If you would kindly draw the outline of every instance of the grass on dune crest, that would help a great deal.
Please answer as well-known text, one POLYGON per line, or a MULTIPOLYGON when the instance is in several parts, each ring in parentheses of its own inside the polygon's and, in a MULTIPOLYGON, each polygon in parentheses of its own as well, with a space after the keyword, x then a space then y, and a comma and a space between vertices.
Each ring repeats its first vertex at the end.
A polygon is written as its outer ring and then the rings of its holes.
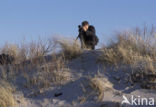
POLYGON ((82 52, 79 43, 72 40, 69 40, 64 38, 58 39, 54 39, 52 38, 44 41, 40 39, 39 38, 37 42, 33 41, 29 43, 27 43, 23 42, 23 43, 19 45, 15 44, 7 44, 3 47, 1 49, 1 53, 4 53, 12 55, 15 57, 15 62, 9 66, 5 65, 4 66, 0 66, 0 71, 1 75, 0 76, 2 79, 11 81, 14 83, 18 77, 18 75, 22 77, 24 81, 23 86, 30 89, 35 88, 41 89, 44 88, 49 87, 53 84, 54 85, 60 85, 70 81, 72 75, 71 74, 70 69, 66 66, 68 58, 69 59, 70 59, 78 57, 82 52), (47 54, 49 56, 50 60, 46 58, 47 54), (55 51, 59 48, 60 51, 55 51), (31 76, 30 74, 31 71, 31 76))
POLYGON ((20 63, 26 60, 28 60, 33 59, 37 57, 41 57, 47 55, 47 54, 52 52, 53 46, 54 46, 52 38, 44 39, 39 38, 35 41, 27 42, 24 40, 19 44, 12 44, 6 43, 2 48, 1 46, 0 53, 3 53, 8 54, 14 56, 16 60, 15 63, 20 63))
POLYGON ((120 65, 124 66, 125 65, 130 67, 130 69, 128 70, 130 74, 130 78, 128 79, 132 79, 132 82, 138 82, 142 84, 142 80, 145 83, 143 87, 147 87, 146 86, 151 84, 151 85, 152 86, 147 88, 155 87, 156 87, 156 86, 152 85, 154 82, 155 84, 155 79, 152 77, 156 77, 156 41, 156 33, 153 29, 151 30, 147 30, 145 27, 143 31, 137 29, 134 31, 127 31, 119 33, 116 35, 117 39, 117 41, 113 41, 107 46, 103 46, 101 50, 102 50, 102 54, 98 57, 98 62, 103 64, 105 66, 113 66, 118 68, 116 69, 120 68, 120 65))
POLYGON ((135 31, 127 31, 119 33, 116 35, 117 39, 117 43, 116 41, 112 41, 108 46, 103 46, 102 49, 103 53, 98 59, 98 61, 102 62, 109 65, 124 64, 134 64, 138 63, 142 61, 150 61, 154 62, 156 59, 156 46, 155 48, 156 41, 155 43, 156 38, 155 37, 156 33, 155 32, 148 34, 150 33, 145 34, 145 30, 142 34, 141 30, 139 33, 135 31))
POLYGON ((55 44, 59 46, 61 49, 61 54, 67 59, 72 59, 77 57, 81 55, 82 53, 81 46, 80 48, 80 43, 79 42, 72 39, 63 38, 59 39, 61 38, 57 39, 55 39, 55 44))

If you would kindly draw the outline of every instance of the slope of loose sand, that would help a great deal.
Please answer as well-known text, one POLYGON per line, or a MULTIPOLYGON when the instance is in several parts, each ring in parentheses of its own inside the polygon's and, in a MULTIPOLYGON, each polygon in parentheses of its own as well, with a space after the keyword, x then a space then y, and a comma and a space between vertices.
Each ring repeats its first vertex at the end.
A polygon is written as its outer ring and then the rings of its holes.
MULTIPOLYGON (((101 50, 97 50, 91 51, 85 50, 82 55, 74 59, 70 60, 67 66, 68 66, 71 71, 72 77, 71 75, 72 81, 71 81, 63 85, 54 87, 50 87, 46 89, 41 90, 37 90, 34 92, 27 91, 27 90, 19 86, 20 88, 14 92, 14 95, 17 102, 15 107, 107 107, 107 105, 109 105, 112 107, 118 107, 121 103, 123 99, 122 96, 124 95, 128 97, 126 98, 130 98, 132 94, 133 95, 137 97, 138 96, 149 98, 154 98, 156 102, 156 91, 152 90, 141 89, 138 84, 134 85, 130 85, 129 80, 126 80, 129 74, 128 69, 130 68, 126 66, 119 66, 122 68, 117 71, 112 67, 105 67, 97 62, 97 57, 101 54, 101 50), (103 84, 107 89, 105 89, 102 96, 100 101, 97 101, 98 97, 95 93, 92 94, 93 90, 89 85, 89 79, 87 78, 92 78, 96 76, 94 75, 102 75, 103 80, 100 81, 104 81, 103 84), (63 94, 57 97, 53 96, 57 93, 61 93, 63 94)), ((17 84, 20 85, 20 81, 17 81, 17 84)), ((37 76, 32 73, 31 76, 37 76)))

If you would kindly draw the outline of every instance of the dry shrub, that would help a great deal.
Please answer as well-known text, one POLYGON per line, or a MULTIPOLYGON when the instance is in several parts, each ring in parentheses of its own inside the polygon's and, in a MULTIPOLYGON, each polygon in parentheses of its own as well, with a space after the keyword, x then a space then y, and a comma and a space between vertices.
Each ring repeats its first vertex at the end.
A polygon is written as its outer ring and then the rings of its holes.
POLYGON ((81 55, 82 53, 82 51, 79 43, 76 41, 70 39, 60 38, 62 39, 58 38, 60 39, 55 39, 55 44, 59 45, 61 49, 61 54, 67 59, 72 59, 77 57, 81 55))
POLYGON ((0 107, 14 107, 15 105, 15 101, 12 94, 12 88, 7 84, 9 83, 4 82, 3 83, 1 79, 0 88, 0 107))
POLYGON ((46 40, 43 40, 39 38, 40 39, 36 42, 32 41, 29 45, 28 48, 29 46, 29 56, 27 57, 32 58, 34 58, 39 56, 43 56, 46 55, 52 51, 53 47, 53 40, 51 38, 46 40))
POLYGON ((24 41, 23 40, 21 44, 10 44, 6 43, 1 49, 1 52, 0 53, 3 53, 8 54, 14 56, 14 57, 16 60, 15 64, 16 63, 20 63, 26 60, 29 60, 35 58, 44 56, 50 53, 52 53, 53 46, 53 42, 52 38, 44 39, 39 38, 35 41, 32 40, 29 44, 29 42, 24 41))

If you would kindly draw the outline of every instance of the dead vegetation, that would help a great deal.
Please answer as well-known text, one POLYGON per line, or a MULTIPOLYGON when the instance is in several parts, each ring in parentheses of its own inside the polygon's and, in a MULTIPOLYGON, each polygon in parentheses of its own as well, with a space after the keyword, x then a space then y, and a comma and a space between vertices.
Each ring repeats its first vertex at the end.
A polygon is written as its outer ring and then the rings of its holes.
POLYGON ((145 42, 145 41, 141 36, 133 35, 132 33, 126 32, 125 33, 117 35, 117 39, 118 39, 117 43, 112 42, 108 47, 103 47, 103 54, 99 57, 99 61, 104 62, 106 64, 112 65, 113 64, 134 64, 138 62, 143 61, 147 59, 150 59, 155 60, 156 56, 154 48, 148 43, 150 42, 145 42))
POLYGON ((109 83, 109 80, 103 77, 101 77, 95 76, 94 78, 90 78, 89 81, 89 85, 93 90, 95 93, 94 94, 98 96, 97 102, 98 101, 102 101, 102 100, 104 96, 104 92, 108 91, 109 89, 109 91, 113 90, 113 85, 110 81, 109 83))
MULTIPOLYGON (((0 78, 7 81, 11 84, 21 84, 16 86, 18 88, 24 88, 32 91, 35 93, 43 89, 50 87, 63 85, 71 81, 73 76, 71 71, 68 67, 67 64, 71 59, 79 57, 83 52, 80 47, 80 44, 72 40, 64 39, 49 39, 44 41, 40 39, 37 42, 33 41, 28 44, 24 42, 20 45, 7 44, 1 49, 1 53, 9 54, 14 56, 16 60, 13 64, 0 66, 0 78)), ((142 88, 153 89, 156 87, 152 88, 156 81, 155 78, 155 72, 156 50, 155 46, 154 39, 148 38, 144 38, 141 33, 131 32, 124 32, 117 35, 117 42, 110 43, 110 45, 102 47, 102 54, 98 58, 98 62, 108 66, 112 66, 116 65, 120 67, 120 65, 128 65, 131 67, 130 74, 131 74, 130 78, 135 85, 136 82, 141 84, 142 88)), ((87 97, 83 96, 80 99, 83 104, 91 95, 97 96, 97 101, 101 101, 104 95, 104 92, 108 91, 113 90, 113 84, 107 79, 101 75, 96 76, 88 79, 87 83, 90 89, 87 97)), ((0 84, 1 85, 0 90, 0 106, 5 107, 13 106, 15 103, 12 93, 8 87, 7 88, 0 84)), ((152 36, 155 34, 153 32, 152 36)), ((83 89, 86 90, 88 89, 83 89)))
MULTIPOLYGON (((118 66, 119 69, 120 67, 120 65, 125 65, 130 67, 130 73, 132 73, 132 75, 138 75, 137 77, 133 76, 136 78, 142 78, 142 80, 139 82, 144 81, 148 81, 148 79, 143 79, 147 75, 155 75, 156 67, 155 68, 156 56, 156 46, 155 48, 156 41, 155 43, 156 37, 155 39, 156 33, 153 28, 150 32, 148 28, 148 31, 147 28, 144 28, 143 32, 137 28, 135 31, 128 31, 117 34, 117 41, 112 41, 108 46, 104 46, 102 49, 102 55, 98 57, 98 62, 105 64, 103 65, 112 66, 118 66), (142 77, 143 75, 143 78, 142 77)), ((155 85, 156 87, 156 84, 152 84, 155 85)), ((147 77, 151 78, 149 76, 147 77)), ((133 83, 135 81, 134 79, 133 83)))
POLYGON ((77 42, 77 41, 70 39, 58 39, 60 40, 56 39, 55 40, 55 44, 60 46, 61 50, 61 54, 67 59, 72 59, 77 57, 81 55, 82 53, 81 46, 80 48, 80 43, 77 42))
POLYGON ((16 84, 17 79, 22 78, 20 82, 23 86, 24 87, 28 89, 41 89, 46 88, 52 86, 65 84, 71 80, 72 76, 70 69, 66 66, 67 62, 68 62, 67 59, 70 59, 75 58, 80 55, 82 51, 81 50, 78 43, 69 40, 68 42, 64 39, 58 40, 60 41, 56 41, 53 39, 44 40, 39 39, 37 42, 33 41, 30 43, 22 42, 22 44, 20 45, 6 44, 5 46, 1 48, 1 53, 4 53, 12 55, 15 57, 15 61, 13 64, 0 66, 0 76, 2 79, 16 84), (57 51, 57 49, 59 50, 61 51, 57 51), (57 46, 60 45, 61 47, 57 46))
MULTIPOLYGON (((30 75, 28 75, 25 77, 26 79, 25 87, 33 89, 34 88, 40 89, 45 88, 52 86, 65 84, 66 82, 70 81, 72 76, 70 72, 70 68, 69 70, 65 65, 65 60, 61 57, 57 57, 57 59, 55 58, 56 59, 51 60, 54 62, 46 63, 45 63, 40 67, 35 70, 37 71, 33 76, 33 77, 30 75)), ((54 56, 52 57, 54 58, 54 56)))
POLYGON ((43 39, 39 38, 39 39, 35 41, 27 42, 23 40, 21 44, 11 44, 7 43, 2 47, 1 48, 0 54, 1 53, 8 54, 14 56, 15 60, 16 59, 15 63, 18 64, 26 60, 29 60, 44 56, 48 54, 49 52, 49 54, 52 53, 53 45, 54 47, 53 40, 51 38, 45 39, 43 39))
POLYGON ((14 107, 15 105, 15 101, 12 93, 13 89, 12 88, 8 83, 3 81, 4 80, 0 80, 0 107, 14 107))

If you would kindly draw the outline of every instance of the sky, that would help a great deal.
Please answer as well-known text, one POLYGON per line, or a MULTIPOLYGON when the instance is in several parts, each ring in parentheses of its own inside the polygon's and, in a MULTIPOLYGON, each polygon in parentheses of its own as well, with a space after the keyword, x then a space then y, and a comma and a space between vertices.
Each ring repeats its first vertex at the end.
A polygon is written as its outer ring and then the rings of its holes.
POLYGON ((24 38, 29 41, 37 39, 39 36, 45 38, 58 35, 67 37, 71 37, 76 38, 78 34, 78 26, 82 21, 87 20, 90 24, 95 26, 97 35, 100 39, 100 42, 103 43, 108 42, 108 40, 113 38, 113 33, 117 31, 121 31, 127 29, 135 28, 137 26, 152 25, 156 25, 156 0, 0 0, 0 46, 6 42, 13 43, 18 43, 24 38))

